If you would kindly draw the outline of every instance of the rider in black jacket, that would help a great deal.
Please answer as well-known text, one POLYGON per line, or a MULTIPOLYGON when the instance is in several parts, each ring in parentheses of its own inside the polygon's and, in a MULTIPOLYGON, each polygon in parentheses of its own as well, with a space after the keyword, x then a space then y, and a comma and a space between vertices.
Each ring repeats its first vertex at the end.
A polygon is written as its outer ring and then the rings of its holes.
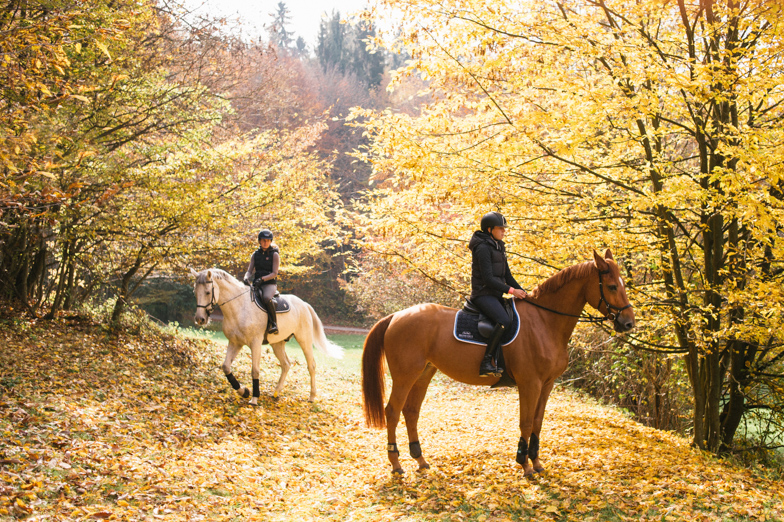
POLYGON ((502 302, 502 296, 507 293, 521 299, 525 298, 527 294, 513 277, 508 265, 503 239, 507 225, 506 219, 499 212, 489 212, 482 217, 480 225, 481 230, 474 233, 468 246, 472 253, 471 301, 477 305, 487 317, 496 323, 488 343, 485 355, 480 366, 480 375, 500 376, 503 370, 496 367, 497 354, 503 334, 511 325, 512 319, 506 311, 502 302))

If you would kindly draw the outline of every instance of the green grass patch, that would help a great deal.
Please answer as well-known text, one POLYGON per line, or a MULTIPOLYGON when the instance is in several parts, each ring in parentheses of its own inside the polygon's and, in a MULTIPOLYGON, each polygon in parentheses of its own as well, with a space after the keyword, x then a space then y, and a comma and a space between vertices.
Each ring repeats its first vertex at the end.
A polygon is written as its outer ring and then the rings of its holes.
MULTIPOLYGON (((361 359, 365 336, 361 334, 331 334, 326 337, 332 342, 344 348, 344 359, 335 359, 324 354, 314 348, 314 357, 318 368, 331 368, 350 373, 358 373, 361 367, 361 359)), ((190 328, 182 330, 185 335, 192 338, 209 339, 219 344, 227 345, 228 341, 222 331, 204 329, 198 330, 190 328)), ((290 359, 295 360, 300 364, 307 364, 301 348, 297 340, 293 338, 286 343, 286 351, 290 359)))

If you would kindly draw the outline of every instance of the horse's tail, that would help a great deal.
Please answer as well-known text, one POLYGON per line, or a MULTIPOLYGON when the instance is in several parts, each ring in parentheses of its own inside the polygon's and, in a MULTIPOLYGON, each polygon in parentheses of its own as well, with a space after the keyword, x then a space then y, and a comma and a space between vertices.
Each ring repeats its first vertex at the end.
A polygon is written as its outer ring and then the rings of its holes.
POLYGON ((378 322, 374 325, 367 336, 364 344, 362 360, 362 375, 363 407, 366 423, 370 427, 383 428, 386 424, 384 405, 385 383, 384 344, 384 337, 393 315, 389 315, 378 322))
POLYGON ((313 342, 317 349, 326 354, 334 358, 340 359, 343 358, 344 352, 344 348, 327 339, 322 323, 312 306, 307 303, 305 303, 311 314, 313 325, 313 342))

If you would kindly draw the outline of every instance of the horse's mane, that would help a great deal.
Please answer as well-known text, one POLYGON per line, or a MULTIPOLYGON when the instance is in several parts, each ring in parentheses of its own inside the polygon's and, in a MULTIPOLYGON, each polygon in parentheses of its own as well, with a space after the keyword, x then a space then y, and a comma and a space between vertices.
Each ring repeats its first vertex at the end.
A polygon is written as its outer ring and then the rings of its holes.
POLYGON ((532 290, 531 295, 534 298, 540 297, 541 295, 555 292, 571 281, 584 277, 590 274, 595 266, 594 261, 587 261, 582 263, 565 268, 561 270, 549 278, 532 290))
POLYGON ((208 271, 212 274, 212 278, 215 279, 225 280, 236 284, 240 284, 238 280, 230 274, 224 270, 215 268, 211 268, 211 269, 200 271, 196 279, 196 284, 203 284, 207 283, 206 275, 208 271))

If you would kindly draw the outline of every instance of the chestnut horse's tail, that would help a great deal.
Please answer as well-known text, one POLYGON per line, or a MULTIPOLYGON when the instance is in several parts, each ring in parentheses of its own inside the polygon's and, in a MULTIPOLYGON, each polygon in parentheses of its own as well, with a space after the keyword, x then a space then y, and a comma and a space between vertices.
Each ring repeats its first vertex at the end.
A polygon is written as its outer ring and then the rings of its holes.
POLYGON ((362 360, 362 375, 363 407, 366 423, 370 427, 384 428, 386 423, 384 404, 385 384, 384 337, 393 316, 389 315, 378 322, 374 325, 367 336, 364 344, 362 360))

